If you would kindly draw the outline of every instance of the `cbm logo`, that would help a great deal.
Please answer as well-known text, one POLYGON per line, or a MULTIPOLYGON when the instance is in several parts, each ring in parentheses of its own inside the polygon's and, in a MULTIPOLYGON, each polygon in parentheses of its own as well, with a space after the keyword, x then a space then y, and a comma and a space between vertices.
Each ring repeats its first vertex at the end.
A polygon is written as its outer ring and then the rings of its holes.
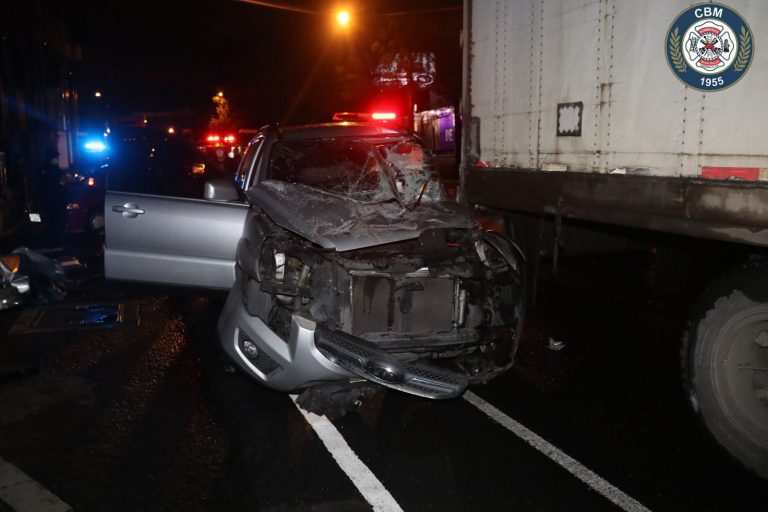
POLYGON ((680 13, 671 25, 667 33, 666 44, 666 55, 669 66, 676 76, 685 84, 695 89, 708 92, 721 90, 733 85, 745 75, 751 64, 754 52, 754 43, 752 31, 742 16, 729 7, 719 4, 708 3, 693 6, 680 13))

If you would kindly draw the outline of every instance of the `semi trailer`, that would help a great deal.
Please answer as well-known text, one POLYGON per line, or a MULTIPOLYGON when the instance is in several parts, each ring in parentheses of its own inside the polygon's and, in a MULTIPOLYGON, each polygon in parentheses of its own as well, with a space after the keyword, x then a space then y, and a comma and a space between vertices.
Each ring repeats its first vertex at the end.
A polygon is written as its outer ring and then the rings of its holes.
MULTIPOLYGON (((464 0, 461 165, 461 200, 503 213, 508 231, 526 251, 533 274, 542 249, 542 233, 552 233, 555 262, 569 228, 568 242, 577 243, 585 232, 643 233, 647 239, 676 239, 678 247, 728 247, 730 269, 714 275, 693 304, 681 345, 681 369, 688 402, 707 430, 730 454, 759 475, 768 478, 768 206, 768 7, 763 0, 730 0, 729 4, 691 2, 683 0, 464 0)), ((695 255, 718 269, 715 253, 704 250, 695 255)))

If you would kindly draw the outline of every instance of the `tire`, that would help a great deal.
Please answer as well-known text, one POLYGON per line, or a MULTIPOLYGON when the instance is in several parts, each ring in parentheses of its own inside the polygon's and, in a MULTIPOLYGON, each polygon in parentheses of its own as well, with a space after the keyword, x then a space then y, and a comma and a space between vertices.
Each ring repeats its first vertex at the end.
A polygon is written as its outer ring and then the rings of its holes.
POLYGON ((684 338, 682 353, 683 381, 693 410, 709 432, 722 447, 745 466, 762 477, 768 479, 768 261, 763 260, 746 263, 722 276, 704 291, 693 308, 688 330, 684 338))

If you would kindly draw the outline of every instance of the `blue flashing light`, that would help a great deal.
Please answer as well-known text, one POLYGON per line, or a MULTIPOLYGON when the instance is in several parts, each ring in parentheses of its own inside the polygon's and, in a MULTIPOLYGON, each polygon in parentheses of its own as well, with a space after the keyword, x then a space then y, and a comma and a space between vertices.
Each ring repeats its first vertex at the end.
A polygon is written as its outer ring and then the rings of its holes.
POLYGON ((107 147, 105 143, 101 141, 96 140, 92 140, 84 143, 84 149, 89 152, 97 153, 104 152, 107 147))

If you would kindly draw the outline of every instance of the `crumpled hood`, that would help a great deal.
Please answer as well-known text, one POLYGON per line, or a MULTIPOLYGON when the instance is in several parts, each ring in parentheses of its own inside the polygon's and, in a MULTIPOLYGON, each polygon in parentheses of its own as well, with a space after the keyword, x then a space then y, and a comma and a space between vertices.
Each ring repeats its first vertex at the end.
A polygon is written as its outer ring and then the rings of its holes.
POLYGON ((406 210, 396 202, 366 204, 302 185, 269 180, 252 187, 247 193, 249 200, 264 211, 277 224, 300 235, 325 248, 346 251, 417 238, 427 229, 440 228, 472 228, 473 224, 467 212, 458 205, 450 203, 422 203, 413 210, 406 210))

